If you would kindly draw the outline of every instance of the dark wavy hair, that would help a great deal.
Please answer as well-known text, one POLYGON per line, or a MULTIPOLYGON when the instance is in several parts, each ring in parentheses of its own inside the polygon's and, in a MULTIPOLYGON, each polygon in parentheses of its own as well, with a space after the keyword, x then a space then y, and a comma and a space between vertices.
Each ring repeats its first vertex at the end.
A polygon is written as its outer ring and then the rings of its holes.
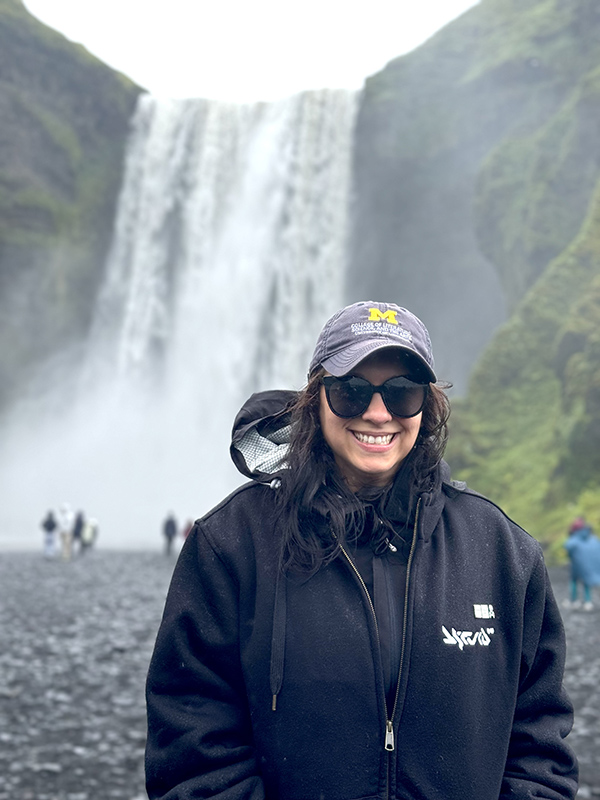
MULTIPOLYGON (((326 371, 320 367, 311 376, 306 387, 299 395, 292 407, 292 431, 286 469, 282 475, 282 483, 278 494, 280 507, 283 538, 283 566, 311 574, 336 557, 346 542, 359 536, 365 524, 364 498, 352 492, 339 471, 332 452, 323 435, 320 420, 321 379, 326 371)), ((422 422, 415 446, 403 462, 396 479, 405 481, 409 506, 405 512, 410 515, 412 502, 421 493, 431 489, 447 443, 450 404, 444 389, 430 383, 422 414, 422 422)))

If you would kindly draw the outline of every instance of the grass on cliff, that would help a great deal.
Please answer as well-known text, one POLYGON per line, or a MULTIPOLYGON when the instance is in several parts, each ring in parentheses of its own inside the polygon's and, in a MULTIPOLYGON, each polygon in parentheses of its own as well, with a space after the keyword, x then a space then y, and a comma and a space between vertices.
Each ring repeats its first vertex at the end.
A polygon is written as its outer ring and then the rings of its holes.
POLYGON ((596 527, 600 526, 600 348, 600 180, 578 236, 551 264, 526 295, 508 323, 498 332, 473 374, 467 399, 454 403, 448 458, 456 475, 500 504, 508 514, 548 546, 551 558, 561 557, 561 544, 570 520, 583 512, 596 527))
POLYGON ((599 172, 596 141, 600 111, 600 69, 596 68, 581 79, 563 104, 547 123, 530 135, 504 139, 488 156, 481 168, 478 180, 475 209, 478 241, 483 252, 496 266, 503 279, 504 287, 513 305, 535 281, 551 260, 562 252, 577 234, 591 198, 599 172))
POLYGON ((378 122, 372 132, 374 146, 383 158, 415 160, 431 159, 468 143, 477 151, 487 140, 498 140, 498 132, 529 134, 556 111, 583 76, 596 67, 600 60, 600 5, 594 0, 483 0, 446 26, 419 48, 390 62, 384 70, 368 78, 365 85, 363 104, 368 103, 370 117, 378 122))
POLYGON ((84 49, 33 17, 20 0, 0 0, 0 104, 2 112, 2 145, 0 157, 0 338, 11 345, 0 349, 0 409, 18 395, 22 381, 27 379, 27 371, 86 334, 110 238, 130 117, 141 89, 84 49), (35 320, 35 325, 22 327, 22 319, 35 320))

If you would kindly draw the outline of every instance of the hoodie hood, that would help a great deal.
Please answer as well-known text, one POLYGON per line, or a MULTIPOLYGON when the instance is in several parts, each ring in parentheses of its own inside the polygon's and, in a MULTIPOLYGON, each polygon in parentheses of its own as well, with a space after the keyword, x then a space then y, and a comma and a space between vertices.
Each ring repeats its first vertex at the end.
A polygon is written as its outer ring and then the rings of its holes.
POLYGON ((287 390, 270 390, 252 394, 242 407, 234 421, 230 454, 235 465, 242 475, 263 483, 268 483, 277 478, 284 469, 290 442, 291 426, 291 408, 298 396, 298 392, 287 390))

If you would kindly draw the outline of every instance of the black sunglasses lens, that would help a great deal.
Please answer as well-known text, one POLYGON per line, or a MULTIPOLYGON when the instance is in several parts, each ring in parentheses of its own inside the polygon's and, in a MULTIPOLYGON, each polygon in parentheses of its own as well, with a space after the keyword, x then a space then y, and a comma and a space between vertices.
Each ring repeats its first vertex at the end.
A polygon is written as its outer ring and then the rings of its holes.
POLYGON ((424 404, 427 391, 427 385, 418 384, 414 384, 407 379, 402 377, 390 379, 384 383, 382 389, 384 401, 389 411, 395 416, 407 418, 417 415, 422 409, 424 404))
POLYGON ((368 408, 376 388, 381 392, 385 404, 389 412, 395 416, 406 418, 416 416, 423 408, 429 385, 415 383, 404 377, 390 378, 381 387, 375 387, 366 380, 357 376, 344 376, 340 378, 328 377, 322 379, 326 389, 326 394, 329 405, 334 414, 346 418, 350 418, 362 415, 368 408))
POLYGON ((354 376, 329 381, 325 384, 327 397, 331 409, 336 415, 349 418, 361 415, 369 406, 373 392, 371 384, 364 379, 354 376))

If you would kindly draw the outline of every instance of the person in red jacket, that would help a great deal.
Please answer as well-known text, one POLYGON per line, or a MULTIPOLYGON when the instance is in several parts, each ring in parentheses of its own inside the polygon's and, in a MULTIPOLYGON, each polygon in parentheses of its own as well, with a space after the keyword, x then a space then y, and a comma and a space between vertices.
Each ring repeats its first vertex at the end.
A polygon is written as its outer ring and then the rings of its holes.
POLYGON ((577 791, 577 762, 565 739, 572 725, 572 707, 562 685, 565 653, 564 632, 538 543, 485 498, 452 479, 443 459, 450 404, 436 377, 429 335, 423 323, 408 310, 391 303, 359 302, 340 310, 326 323, 316 345, 303 391, 269 391, 251 396, 235 420, 231 454, 239 470, 251 479, 194 524, 176 565, 147 680, 148 730, 146 769, 148 798, 250 800, 573 800, 577 791))

